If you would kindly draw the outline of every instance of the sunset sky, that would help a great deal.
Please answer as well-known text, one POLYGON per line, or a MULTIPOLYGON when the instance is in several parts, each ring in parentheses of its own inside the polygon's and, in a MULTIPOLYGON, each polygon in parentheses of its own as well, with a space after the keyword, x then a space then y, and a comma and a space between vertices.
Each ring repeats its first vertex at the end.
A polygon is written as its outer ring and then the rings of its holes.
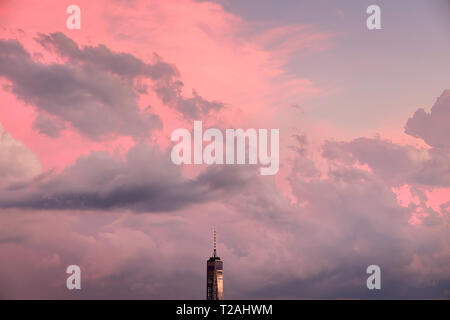
POLYGON ((218 232, 218 254, 224 261, 224 299, 379 298, 450 298, 450 2, 445 0, 357 1, 248 0, 192 1, 84 0, 66 1, 0 0, 0 299, 118 299, 205 299, 206 261, 212 253, 212 228, 218 232), (280 130, 280 171, 274 176, 261 176, 257 165, 174 165, 171 160, 171 133, 178 128, 191 129, 196 119, 213 128, 275 128, 280 130), (371 291, 366 288, 366 267, 379 264, 382 274, 382 290, 371 291), (68 291, 66 267, 79 264, 82 271, 82 290, 68 291), (380 6, 382 30, 368 30, 366 8, 373 3, 380 6), (81 8, 81 30, 68 30, 66 8, 73 3, 81 8))

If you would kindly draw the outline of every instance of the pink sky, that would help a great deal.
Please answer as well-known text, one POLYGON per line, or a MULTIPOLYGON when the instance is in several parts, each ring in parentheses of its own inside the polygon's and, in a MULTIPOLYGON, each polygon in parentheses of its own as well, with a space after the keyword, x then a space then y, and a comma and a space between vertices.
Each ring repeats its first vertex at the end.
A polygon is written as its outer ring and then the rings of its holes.
MULTIPOLYGON (((391 61, 381 49, 358 61, 345 74, 338 70, 342 56, 353 57, 361 34, 322 22, 317 12, 317 22, 301 20, 282 23, 261 8, 262 21, 248 17, 242 7, 207 1, 76 1, 81 9, 81 30, 67 30, 65 9, 72 1, 3 1, 0 7, 0 179, 0 298, 109 298, 202 298, 204 261, 210 253, 210 232, 215 224, 220 236, 219 252, 225 262, 226 298, 246 298, 371 297, 357 284, 365 285, 365 267, 377 263, 385 270, 387 285, 384 297, 402 297, 404 287, 410 293, 403 297, 448 297, 450 250, 448 232, 450 196, 450 146, 448 142, 450 109, 450 82, 439 51, 427 50, 421 63, 439 71, 434 79, 410 79, 409 63, 398 63, 397 73, 404 73, 397 87, 363 85, 389 72, 391 61), (171 132, 180 127, 191 129, 194 120, 203 120, 204 126, 222 128, 280 128, 280 171, 276 177, 261 177, 252 166, 178 167, 170 162, 171 132), (87 289, 79 296, 65 289, 65 268, 69 264, 79 264, 86 273, 87 289), (176 281, 178 257, 185 260, 187 280, 176 281), (363 74, 373 60, 373 74, 363 74), (328 285, 321 284, 321 277, 329 278, 328 285)), ((333 6, 336 18, 353 13, 347 6, 333 6)), ((408 57, 408 42, 403 53, 392 47, 392 55, 408 57)), ((386 44, 394 37, 384 30, 386 44)))

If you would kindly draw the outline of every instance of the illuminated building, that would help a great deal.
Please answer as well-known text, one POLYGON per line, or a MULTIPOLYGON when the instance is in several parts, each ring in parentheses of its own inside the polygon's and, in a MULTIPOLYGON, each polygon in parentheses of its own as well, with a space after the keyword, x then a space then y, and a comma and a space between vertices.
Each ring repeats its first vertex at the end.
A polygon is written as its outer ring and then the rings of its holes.
POLYGON ((223 261, 217 256, 216 251, 216 233, 214 229, 214 249, 213 256, 208 259, 207 264, 207 300, 223 300, 223 261))

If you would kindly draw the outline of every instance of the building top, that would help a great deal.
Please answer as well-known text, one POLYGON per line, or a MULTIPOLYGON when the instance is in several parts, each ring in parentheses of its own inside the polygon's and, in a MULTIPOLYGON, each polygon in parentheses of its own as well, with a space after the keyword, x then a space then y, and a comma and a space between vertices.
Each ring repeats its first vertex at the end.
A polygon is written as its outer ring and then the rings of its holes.
POLYGON ((212 256, 214 257, 210 257, 208 261, 214 261, 221 260, 220 257, 216 256, 212 256))

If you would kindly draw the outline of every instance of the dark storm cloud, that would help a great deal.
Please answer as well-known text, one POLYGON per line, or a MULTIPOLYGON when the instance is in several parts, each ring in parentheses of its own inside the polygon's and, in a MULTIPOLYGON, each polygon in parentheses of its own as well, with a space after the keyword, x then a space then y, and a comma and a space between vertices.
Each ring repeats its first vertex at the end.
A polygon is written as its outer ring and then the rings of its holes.
POLYGON ((450 90, 445 90, 441 95, 428 113, 423 109, 418 109, 411 118, 408 119, 405 128, 405 132, 410 135, 417 138, 421 138, 428 144, 433 147, 450 149, 450 90))
POLYGON ((144 144, 138 144, 129 151, 125 160, 115 159, 107 152, 93 152, 88 156, 80 157, 73 166, 69 166, 60 174, 48 174, 32 181, 6 185, 0 194, 0 208, 15 208, 63 210, 77 209, 82 210, 105 210, 119 208, 123 208, 138 212, 159 212, 176 210, 192 204, 205 202, 219 199, 239 190, 246 184, 247 179, 238 167, 234 174, 230 174, 231 168, 223 167, 211 167, 194 179, 187 179, 183 177, 179 168, 170 162, 170 155, 153 149, 144 144), (233 177, 233 179, 221 179, 224 177, 233 177))

